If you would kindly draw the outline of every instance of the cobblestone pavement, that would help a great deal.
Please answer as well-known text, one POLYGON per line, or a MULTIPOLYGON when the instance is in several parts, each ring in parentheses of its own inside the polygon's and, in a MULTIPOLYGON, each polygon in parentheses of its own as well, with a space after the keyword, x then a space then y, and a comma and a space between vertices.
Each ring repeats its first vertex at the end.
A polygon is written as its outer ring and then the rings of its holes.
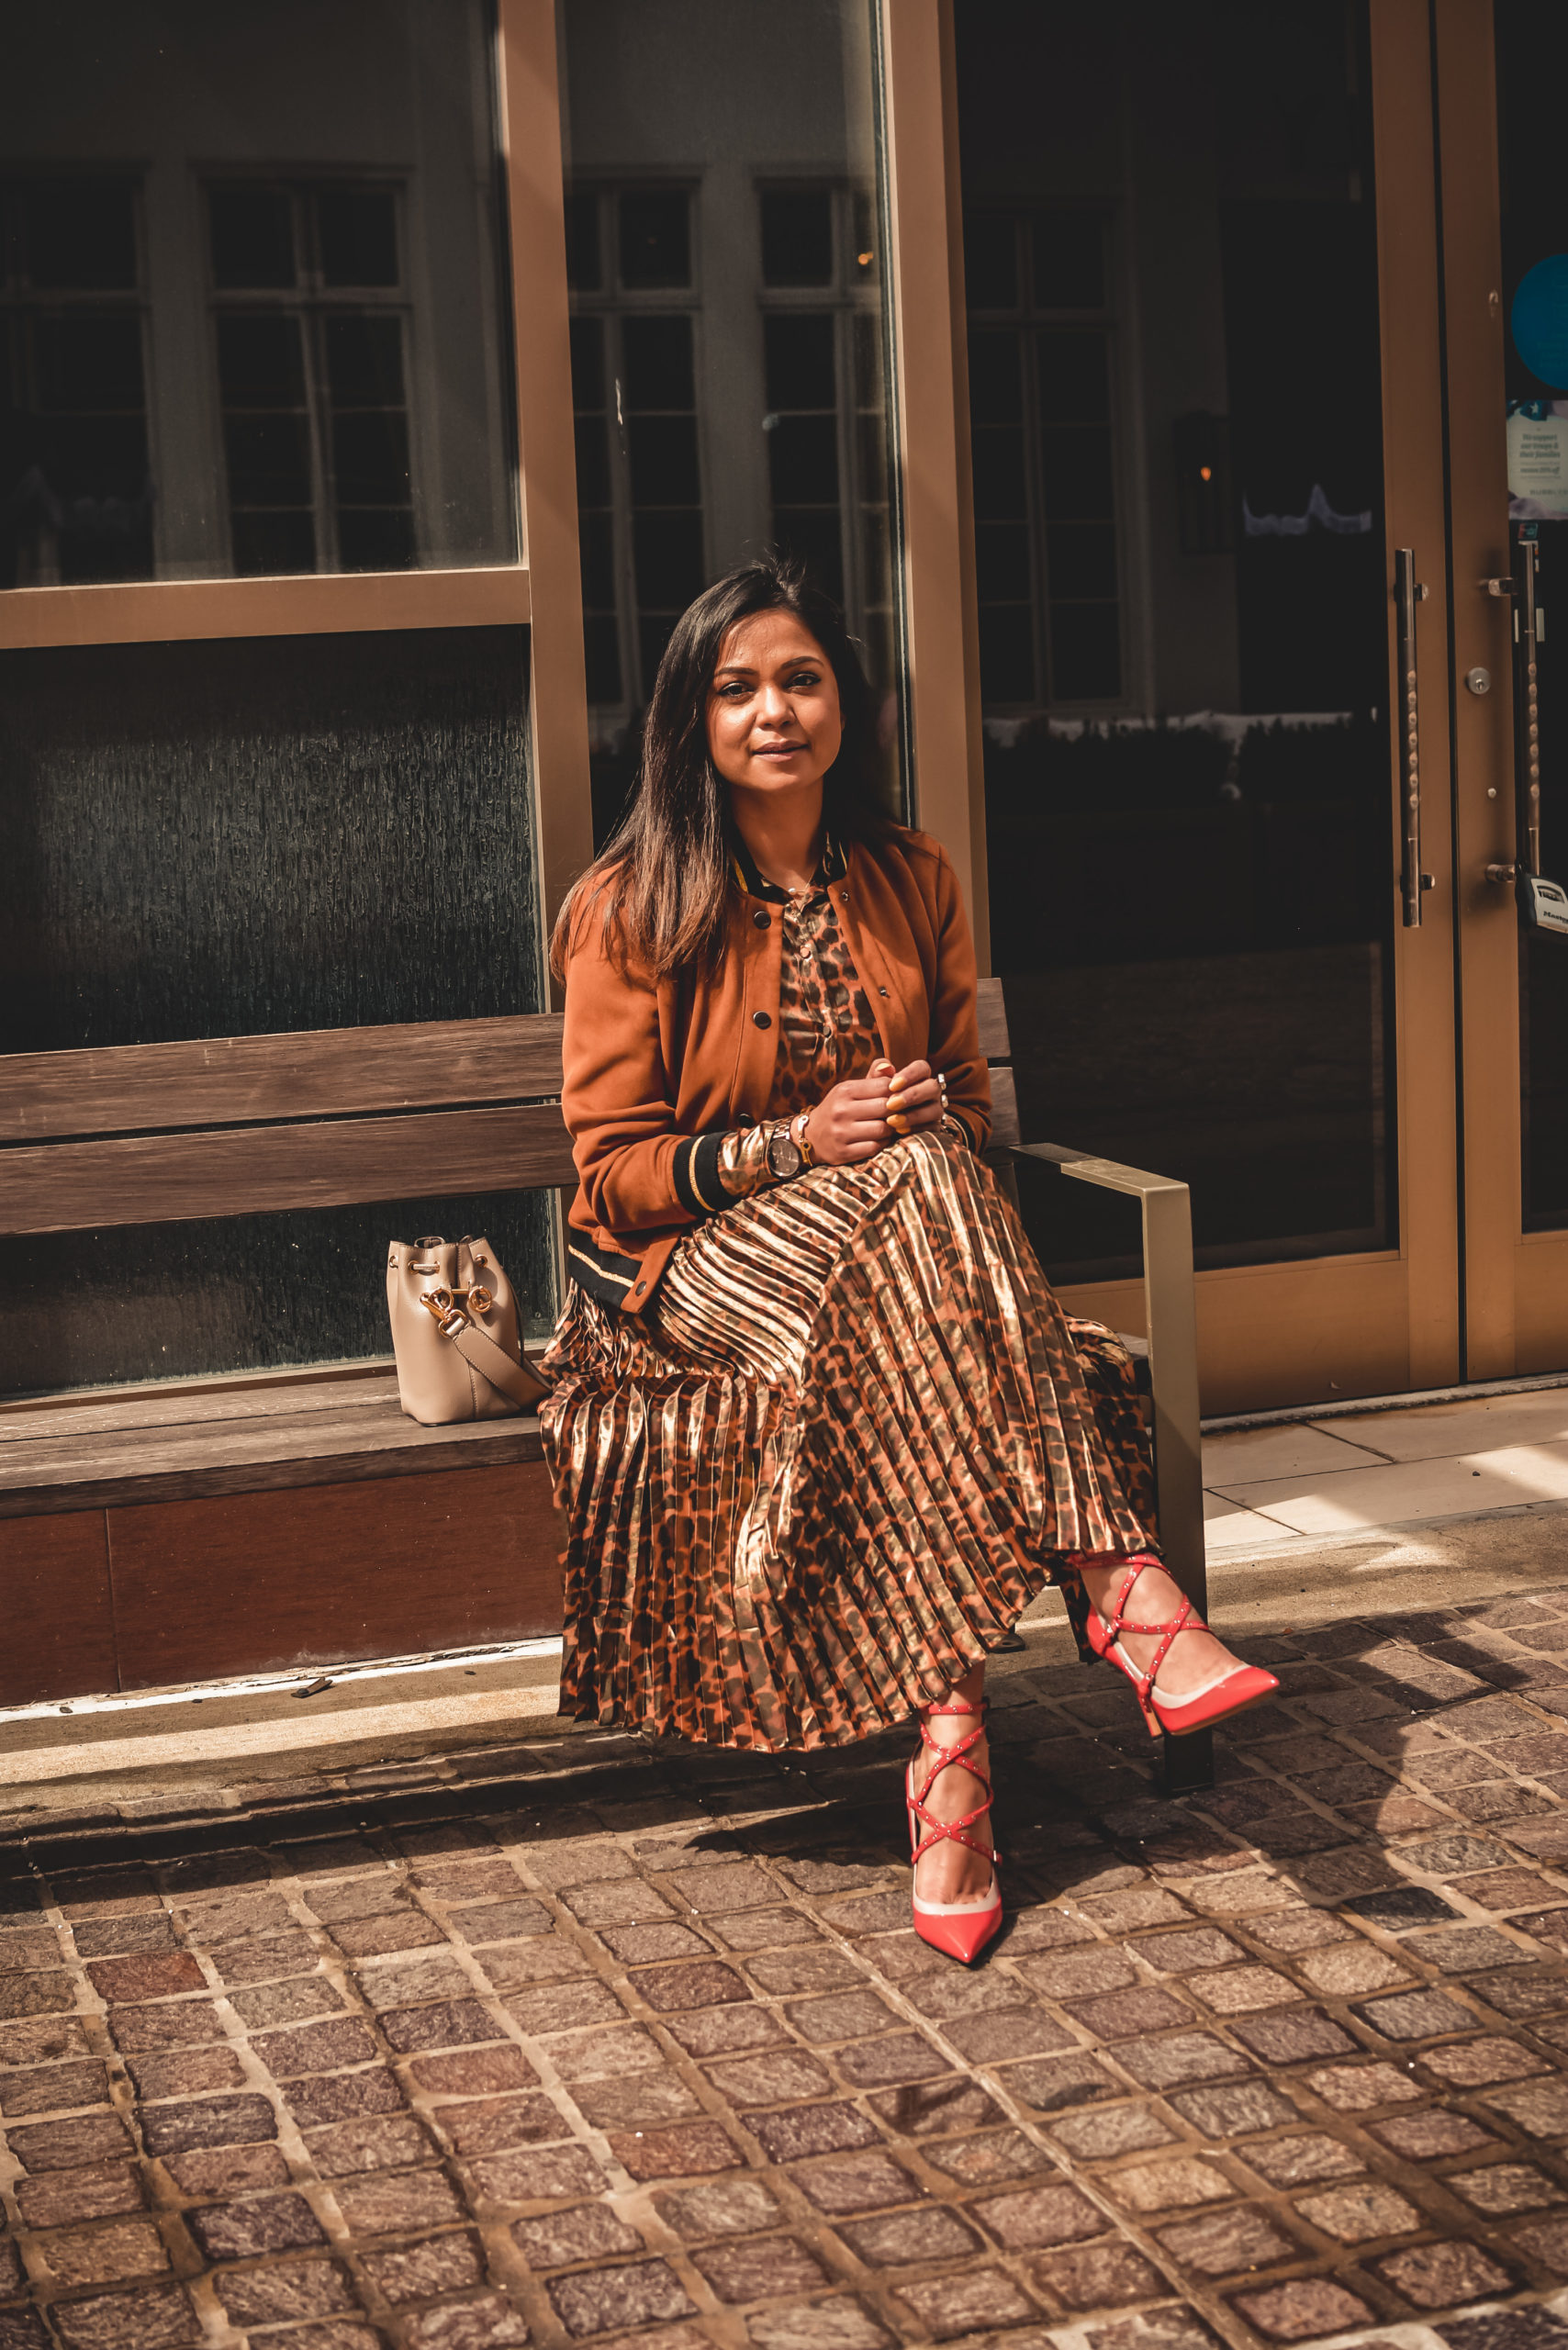
POLYGON ((1234 1727, 1212 1797, 1154 1801, 1128 1692, 1071 1664, 1001 1677, 994 1722, 1013 1921, 985 1964, 967 1974, 927 1953, 910 1932, 896 1785, 907 1733, 819 1758, 745 1758, 584 1734, 327 1782, 238 1791, 221 1818, 10 1842, 0 1854, 0 2350, 169 2350, 199 2343, 300 2350, 646 2344, 653 2350, 873 2350, 890 2341, 1036 2350, 1182 2350, 1370 2333, 1404 2350, 1568 2350, 1568 1593, 1361 1622, 1264 1643, 1285 1694, 1234 1727))

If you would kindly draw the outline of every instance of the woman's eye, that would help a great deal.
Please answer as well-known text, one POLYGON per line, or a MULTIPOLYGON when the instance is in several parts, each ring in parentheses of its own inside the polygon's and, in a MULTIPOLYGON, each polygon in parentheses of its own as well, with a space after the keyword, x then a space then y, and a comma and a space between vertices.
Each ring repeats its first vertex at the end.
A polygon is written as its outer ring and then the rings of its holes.
POLYGON ((820 674, 814 671, 807 669, 797 672, 792 676, 790 683, 803 689, 809 689, 821 682, 820 674))

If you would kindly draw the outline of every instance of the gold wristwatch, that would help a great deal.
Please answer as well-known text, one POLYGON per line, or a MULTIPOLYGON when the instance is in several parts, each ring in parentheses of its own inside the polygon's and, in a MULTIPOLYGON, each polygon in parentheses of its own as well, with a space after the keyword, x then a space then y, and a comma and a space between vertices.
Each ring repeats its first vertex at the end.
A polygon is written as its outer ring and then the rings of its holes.
POLYGON ((803 1154, 792 1133, 790 1120, 781 1119, 775 1122, 769 1131, 767 1148, 767 1161, 770 1172, 778 1180, 787 1180, 798 1174, 805 1162, 803 1154))

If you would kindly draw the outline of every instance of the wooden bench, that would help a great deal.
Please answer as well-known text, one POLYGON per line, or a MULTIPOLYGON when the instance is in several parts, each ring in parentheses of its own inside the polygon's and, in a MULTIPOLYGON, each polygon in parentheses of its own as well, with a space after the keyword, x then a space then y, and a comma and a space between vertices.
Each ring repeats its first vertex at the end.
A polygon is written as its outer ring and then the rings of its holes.
MULTIPOLYGON (((0 1407, 0 1703, 12 1705, 375 1656, 412 1654, 559 1632, 558 1541, 537 1422, 527 1417, 427 1429, 403 1417, 389 1361, 340 1371, 127 1390, 0 1407)), ((0 1229, 34 1235, 498 1189, 568 1191, 577 1181, 560 1113, 561 1019, 543 1016, 162 1045, 0 1058, 0 1229)), ((1001 981, 980 983, 981 1037, 993 1071, 994 1158, 1010 1181, 1013 1153, 1140 1198, 1161 1526, 1173 1566, 1202 1605, 1203 1551, 1190 1221, 1185 1186, 1058 1147, 1021 1143, 1001 981)))

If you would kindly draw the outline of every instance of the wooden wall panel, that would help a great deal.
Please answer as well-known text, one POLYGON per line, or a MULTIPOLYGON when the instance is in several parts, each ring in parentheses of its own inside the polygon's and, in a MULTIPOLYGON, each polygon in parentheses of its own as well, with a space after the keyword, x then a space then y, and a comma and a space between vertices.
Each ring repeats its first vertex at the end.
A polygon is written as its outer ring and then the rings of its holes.
POLYGON ((114 1627, 104 1511, 93 1510, 0 1525, 0 1705, 17 1706, 114 1691, 117 1685, 114 1627))
POLYGON ((392 1481, 111 1509, 106 1517, 122 1687, 127 1689, 559 1633, 561 1627, 559 1539, 548 1471, 540 1463, 392 1481))

